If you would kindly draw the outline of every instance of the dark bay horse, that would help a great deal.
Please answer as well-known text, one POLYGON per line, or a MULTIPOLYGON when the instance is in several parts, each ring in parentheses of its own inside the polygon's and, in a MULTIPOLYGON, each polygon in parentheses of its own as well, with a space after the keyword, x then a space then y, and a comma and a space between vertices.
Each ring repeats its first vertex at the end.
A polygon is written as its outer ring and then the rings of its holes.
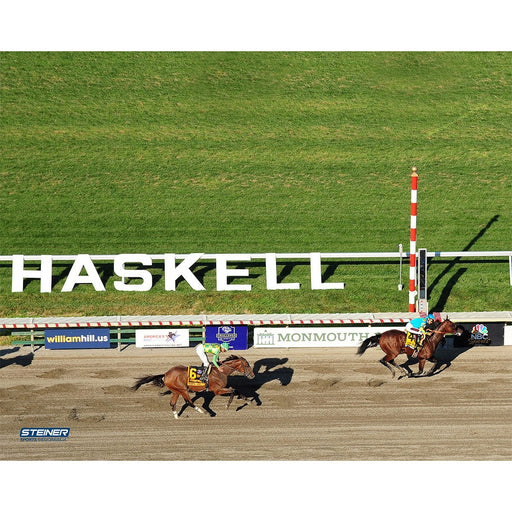
MULTIPOLYGON (((189 395, 189 391, 196 392, 204 391, 206 387, 204 383, 199 383, 191 385, 187 385, 188 375, 188 367, 180 365, 171 368, 164 374, 142 377, 138 379, 131 389, 135 391, 142 385, 150 383, 161 388, 165 386, 172 391, 170 404, 174 417, 178 420, 178 414, 176 410, 176 402, 181 395, 186 402, 198 412, 204 413, 203 409, 194 404, 189 395)), ((235 372, 240 372, 250 379, 254 378, 254 373, 249 363, 242 357, 231 355, 220 364, 218 369, 213 365, 209 377, 208 389, 216 395, 230 394, 227 409, 233 400, 234 393, 234 389, 230 387, 226 387, 228 376, 235 372)))
MULTIPOLYGON (((398 355, 405 353, 410 359, 414 351, 412 348, 405 346, 406 337, 406 333, 397 329, 393 329, 370 337, 363 341, 358 349, 357 354, 361 355, 365 352, 367 348, 378 346, 384 351, 385 356, 379 361, 392 372, 393 377, 395 377, 395 369, 398 369, 403 375, 410 376, 409 372, 401 366, 396 364, 395 359, 398 355)), ((438 344, 442 341, 445 335, 450 334, 460 335, 463 331, 462 327, 458 326, 446 318, 432 332, 431 336, 426 336, 423 347, 419 352, 417 357, 418 361, 418 372, 413 376, 425 376, 430 374, 434 371, 435 366, 428 372, 424 371, 425 364, 427 360, 437 364, 434 354, 438 344)))

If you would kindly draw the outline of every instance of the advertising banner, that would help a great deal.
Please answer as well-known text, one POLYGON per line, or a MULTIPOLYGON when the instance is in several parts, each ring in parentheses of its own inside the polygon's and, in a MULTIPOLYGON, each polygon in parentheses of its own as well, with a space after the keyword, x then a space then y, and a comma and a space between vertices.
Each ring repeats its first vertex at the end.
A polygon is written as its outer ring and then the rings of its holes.
POLYGON ((230 350, 246 350, 248 346, 248 326, 232 326, 224 325, 222 326, 206 326, 206 335, 205 339, 206 343, 221 343, 225 342, 229 343, 230 350))
POLYGON ((49 329, 45 330, 45 348, 48 349, 105 348, 110 348, 110 330, 107 328, 96 328, 94 329, 49 329))
POLYGON ((512 345, 512 325, 505 325, 504 328, 504 345, 512 345))
POLYGON ((187 347, 189 346, 189 329, 170 329, 140 329, 135 331, 136 339, 136 347, 143 348, 164 348, 187 347))
POLYGON ((504 330, 505 325, 502 323, 457 323, 457 325, 463 327, 464 331, 461 336, 446 337, 448 342, 452 342, 454 347, 462 347, 478 345, 497 346, 503 346, 505 337, 504 330))
POLYGON ((301 347, 358 347, 366 338, 383 331, 382 327, 378 330, 371 327, 359 327, 321 328, 309 327, 307 328, 254 328, 254 347, 262 347, 266 348, 273 347, 301 347))

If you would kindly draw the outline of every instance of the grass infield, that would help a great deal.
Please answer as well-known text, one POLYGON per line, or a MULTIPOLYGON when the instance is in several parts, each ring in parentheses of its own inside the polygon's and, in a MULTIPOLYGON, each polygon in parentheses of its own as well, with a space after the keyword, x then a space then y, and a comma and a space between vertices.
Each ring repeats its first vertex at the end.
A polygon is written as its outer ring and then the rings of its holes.
MULTIPOLYGON (((0 92, 1 254, 63 254, 293 252, 396 252, 400 243, 409 251, 410 167, 419 167, 418 246, 433 251, 512 250, 511 161, 511 53, 431 52, 283 53, 234 52, 160 53, 0 52, 0 92)), ((267 291, 263 266, 249 266, 250 276, 233 282, 252 284, 252 292, 216 292, 215 270, 207 266, 195 269, 204 275, 205 292, 194 291, 183 281, 174 292, 164 291, 161 267, 152 270, 156 283, 149 293, 115 291, 111 265, 103 265, 100 273, 108 291, 97 293, 88 285, 77 286, 71 293, 60 293, 69 266, 54 265, 55 283, 53 294, 40 294, 38 281, 27 282, 24 293, 11 293, 11 264, 0 263, 0 317, 18 316, 255 313, 332 313, 408 311, 407 260, 403 269, 404 290, 399 292, 399 261, 349 261, 324 268, 329 281, 345 282, 345 290, 310 290, 308 265, 279 265, 285 282, 302 282, 301 290, 267 291)), ((472 259, 434 260, 428 268, 431 307, 443 311, 511 310, 512 296, 507 259, 472 259)))

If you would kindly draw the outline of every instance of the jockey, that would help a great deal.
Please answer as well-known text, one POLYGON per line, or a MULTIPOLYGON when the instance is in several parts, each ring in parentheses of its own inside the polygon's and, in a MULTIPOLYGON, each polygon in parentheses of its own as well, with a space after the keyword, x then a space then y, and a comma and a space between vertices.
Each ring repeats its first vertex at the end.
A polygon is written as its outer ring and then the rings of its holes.
POLYGON ((425 335, 434 329, 434 325, 436 321, 434 314, 430 314, 425 317, 419 317, 414 319, 407 323, 405 328, 405 332, 409 335, 413 338, 415 344, 413 348, 415 349, 415 354, 417 354, 422 348, 425 335))
POLYGON ((196 352, 200 359, 203 365, 203 369, 200 380, 206 382, 207 375, 209 374, 210 363, 206 354, 213 354, 212 361, 215 367, 219 368, 218 360, 220 352, 225 352, 229 350, 229 343, 225 342, 220 344, 214 343, 201 343, 196 346, 196 352))

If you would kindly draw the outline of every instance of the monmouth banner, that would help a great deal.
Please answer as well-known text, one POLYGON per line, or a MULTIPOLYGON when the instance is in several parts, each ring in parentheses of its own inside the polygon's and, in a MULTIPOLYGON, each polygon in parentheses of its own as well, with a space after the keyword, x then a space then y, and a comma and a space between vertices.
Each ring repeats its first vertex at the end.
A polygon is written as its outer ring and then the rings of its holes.
POLYGON ((382 326, 379 330, 371 327, 322 328, 254 328, 254 347, 301 347, 357 347, 367 338, 383 331, 382 326))

